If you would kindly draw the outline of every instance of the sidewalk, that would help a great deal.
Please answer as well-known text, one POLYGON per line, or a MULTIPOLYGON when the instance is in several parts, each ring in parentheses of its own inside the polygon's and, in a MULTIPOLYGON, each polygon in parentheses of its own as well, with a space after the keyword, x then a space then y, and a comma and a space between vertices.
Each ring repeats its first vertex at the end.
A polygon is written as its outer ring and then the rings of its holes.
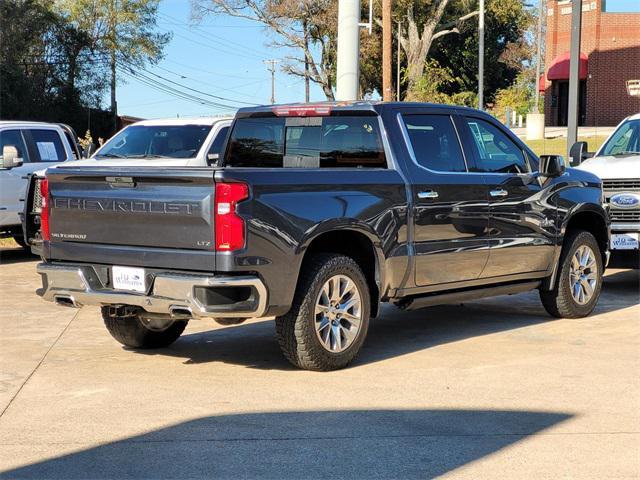
MULTIPOLYGON (((616 126, 599 126, 597 127, 579 127, 578 132, 578 137, 608 136, 615 130, 616 126)), ((551 126, 545 128, 545 138, 550 138, 567 137, 567 127, 555 127, 551 126)), ((511 129, 518 137, 526 139, 526 127, 516 127, 511 129)))

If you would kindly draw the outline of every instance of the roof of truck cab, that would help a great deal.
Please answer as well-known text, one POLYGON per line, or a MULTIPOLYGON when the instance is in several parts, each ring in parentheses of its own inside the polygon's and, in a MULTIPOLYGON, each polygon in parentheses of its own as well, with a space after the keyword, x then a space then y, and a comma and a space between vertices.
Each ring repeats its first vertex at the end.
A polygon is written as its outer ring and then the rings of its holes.
POLYGON ((169 118, 159 119, 143 120, 132 124, 129 126, 171 126, 194 125, 206 125, 211 126, 219 122, 226 121, 231 121, 234 117, 229 116, 227 117, 189 117, 169 118))
POLYGON ((0 127, 24 128, 35 127, 46 127, 61 128, 59 124, 55 123, 43 122, 31 121, 9 120, 0 120, 0 127))
POLYGON ((401 108, 417 108, 467 111, 480 112, 472 108, 455 105, 415 102, 398 102, 366 101, 358 100, 356 101, 332 101, 267 105, 240 108, 237 112, 236 117, 271 115, 280 110, 286 110, 287 108, 300 109, 317 107, 322 108, 329 107, 332 113, 349 112, 375 112, 379 113, 386 109, 401 108))

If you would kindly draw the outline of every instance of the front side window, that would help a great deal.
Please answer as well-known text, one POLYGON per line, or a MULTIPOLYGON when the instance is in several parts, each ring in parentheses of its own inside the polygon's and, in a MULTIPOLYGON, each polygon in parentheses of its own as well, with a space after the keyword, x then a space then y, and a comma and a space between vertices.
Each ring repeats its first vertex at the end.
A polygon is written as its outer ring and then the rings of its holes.
POLYGON ((599 155, 614 156, 620 156, 640 153, 640 120, 630 120, 621 125, 603 147, 599 155))
POLYGON ((18 158, 22 158, 23 162, 27 162, 28 158, 26 146, 20 130, 4 130, 0 132, 0 155, 2 155, 2 151, 5 146, 11 146, 15 147, 18 153, 18 158))
POLYGON ((498 128, 487 121, 475 118, 467 118, 466 121, 472 138, 477 160, 477 164, 474 171, 494 173, 505 173, 518 174, 530 172, 526 161, 522 149, 515 143, 503 132, 498 128))
POLYGON ((126 128, 118 133, 104 145, 96 155, 97 158, 143 158, 147 159, 162 158, 186 159, 195 157, 199 151, 203 143, 211 130, 211 126, 203 125, 157 126, 134 125, 126 128))
POLYGON ((386 162, 377 118, 373 116, 330 116, 328 117, 277 117, 243 118, 236 120, 230 138, 227 152, 226 165, 235 167, 290 168, 385 168, 386 162))
POLYGON ((450 116, 446 115, 411 114, 402 116, 416 160, 421 165, 431 170, 443 172, 466 172, 467 168, 456 132, 450 116))
POLYGON ((39 158, 37 161, 44 162, 60 162, 66 160, 66 153, 62 141, 58 132, 53 130, 41 129, 30 129, 29 131, 36 147, 36 153, 39 158))

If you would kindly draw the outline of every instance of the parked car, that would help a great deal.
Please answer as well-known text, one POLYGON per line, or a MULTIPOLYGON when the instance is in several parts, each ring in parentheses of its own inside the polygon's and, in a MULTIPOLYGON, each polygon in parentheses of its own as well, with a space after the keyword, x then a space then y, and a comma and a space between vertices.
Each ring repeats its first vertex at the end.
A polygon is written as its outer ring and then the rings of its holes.
MULTIPOLYGON (((123 129, 102 145, 90 158, 73 162, 73 166, 103 167, 118 168, 128 166, 151 166, 155 168, 162 168, 172 166, 198 166, 203 167, 215 165, 225 141, 232 119, 228 117, 201 117, 197 118, 178 118, 147 120, 137 122, 123 129)), ((23 215, 24 237, 34 253, 41 255, 42 239, 40 232, 40 217, 42 205, 42 197, 40 189, 41 182, 44 177, 44 170, 30 179, 23 215)))
POLYGON ((640 113, 623 120, 595 154, 588 153, 588 145, 584 142, 577 143, 572 149, 571 155, 573 165, 582 170, 596 174, 603 180, 604 202, 609 211, 612 232, 611 237, 612 265, 640 269, 640 113))
POLYGON ((538 289, 544 306, 553 317, 586 317, 597 303, 608 256, 608 217, 601 203, 601 182, 594 174, 565 167, 560 155, 539 158, 505 127, 484 112, 459 107, 412 103, 343 102, 314 105, 285 105, 241 109, 236 115, 221 164, 214 167, 157 169, 143 166, 112 168, 61 167, 49 170, 44 186, 45 207, 43 211, 44 261, 38 267, 44 286, 37 292, 45 299, 65 306, 100 305, 105 325, 115 339, 132 348, 166 347, 179 337, 190 318, 213 318, 225 324, 242 323, 246 318, 275 316, 276 336, 286 358, 301 369, 330 370, 349 365, 363 345, 371 317, 377 316, 381 302, 391 302, 407 310, 433 305, 538 289))
POLYGON ((17 243, 26 248, 27 245, 23 235, 20 215, 23 209, 28 176, 35 171, 70 160, 80 158, 80 154, 76 140, 76 136, 72 129, 66 125, 37 122, 15 121, 0 121, 0 150, 2 157, 0 164, 0 237, 13 237, 17 243))

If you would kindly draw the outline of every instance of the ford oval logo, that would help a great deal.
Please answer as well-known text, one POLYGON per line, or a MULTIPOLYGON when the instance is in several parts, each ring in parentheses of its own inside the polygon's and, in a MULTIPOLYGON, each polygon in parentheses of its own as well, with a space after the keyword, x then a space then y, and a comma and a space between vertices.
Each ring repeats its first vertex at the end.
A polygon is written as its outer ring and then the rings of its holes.
POLYGON ((612 196, 610 201, 613 206, 622 209, 628 209, 635 208, 640 206, 640 194, 624 193, 620 193, 612 196))

